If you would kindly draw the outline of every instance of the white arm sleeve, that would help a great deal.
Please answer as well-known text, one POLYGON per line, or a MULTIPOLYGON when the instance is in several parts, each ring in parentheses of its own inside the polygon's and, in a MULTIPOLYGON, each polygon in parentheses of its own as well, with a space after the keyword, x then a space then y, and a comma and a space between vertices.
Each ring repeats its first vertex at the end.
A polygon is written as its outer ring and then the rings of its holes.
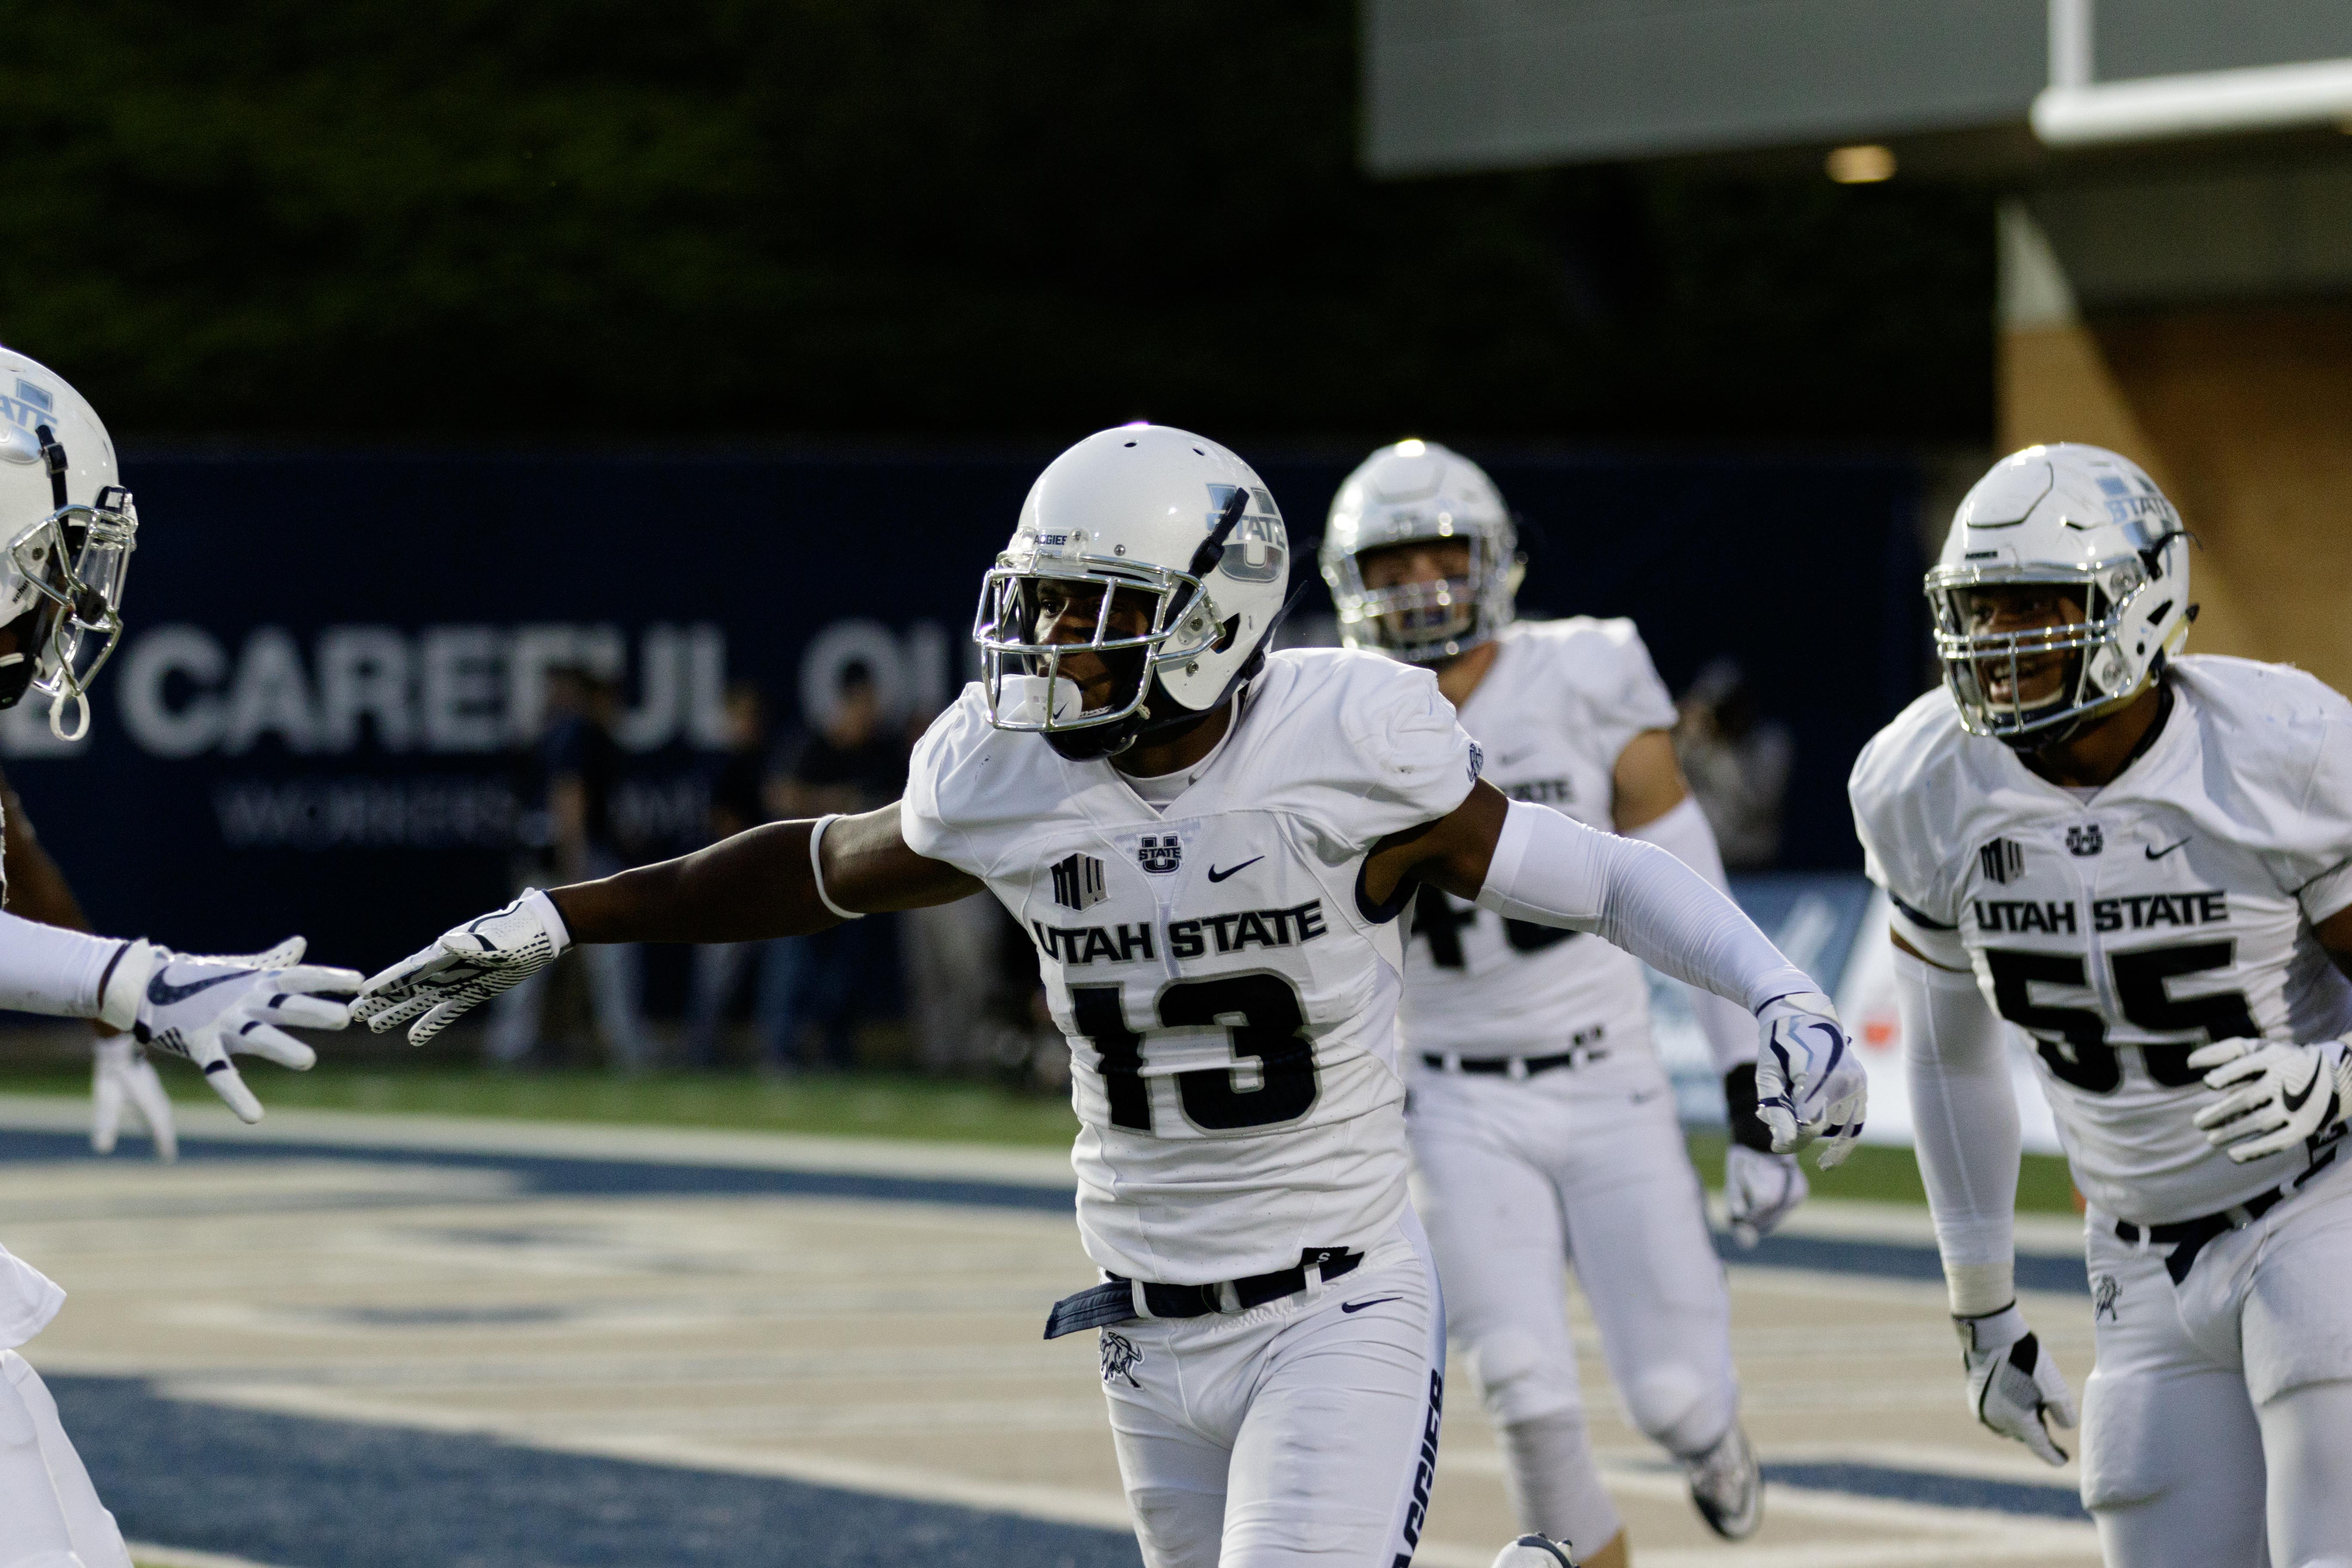
MULTIPOLYGON (((1654 820, 1628 831, 1626 837, 1640 839, 1663 848, 1727 896, 1728 889, 1717 839, 1695 796, 1686 794, 1681 803, 1654 820)), ((1760 1038, 1753 1016, 1734 1003, 1709 991, 1695 987, 1690 991, 1694 1013, 1708 1044, 1718 1076, 1743 1063, 1752 1063, 1758 1056, 1760 1038)))
POLYGON ((2020 1124, 2000 1025, 1979 991, 1973 974, 1941 968, 1897 949, 1894 960, 1918 1158, 1955 1316, 1976 1317, 2000 1310, 2015 1300, 2013 1230, 2021 1149, 2020 1124))
POLYGON ((142 989, 151 965, 143 942, 96 937, 0 913, 0 1008, 54 1016, 101 1017, 120 1029, 131 1026, 136 1004, 136 988, 125 989, 134 969, 138 987, 142 989))
POLYGON ((1476 902, 1508 918, 1594 932, 1669 975, 1733 1000, 1752 1012, 1779 997, 1820 990, 1815 981, 1793 966, 1728 898, 1672 856, 1651 845, 1591 829, 1548 807, 1514 801, 1510 805, 1476 902))

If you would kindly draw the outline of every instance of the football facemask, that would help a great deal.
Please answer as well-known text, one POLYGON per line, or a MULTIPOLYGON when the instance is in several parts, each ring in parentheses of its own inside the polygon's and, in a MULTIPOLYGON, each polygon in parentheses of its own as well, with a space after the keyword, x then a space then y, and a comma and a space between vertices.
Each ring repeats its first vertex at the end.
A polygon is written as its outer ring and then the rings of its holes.
POLYGON ((2080 568, 1936 568, 1927 574, 1927 592, 1934 619, 1936 648, 1967 731, 2029 747, 2050 743, 2131 700, 2152 671, 2151 661, 2126 657, 2126 617, 2149 581, 2143 562, 2136 558, 2080 568), (2041 621, 2007 630, 1994 629, 2004 619, 2041 621))
POLYGON ((138 524, 131 492, 115 486, 100 490, 95 505, 65 505, 19 532, 8 544, 8 563, 38 599, 14 625, 19 640, 16 651, 0 658, 0 707, 13 704, 27 687, 51 697, 50 729, 60 740, 78 741, 89 730, 88 689, 119 643, 122 629, 121 608, 138 524), (69 703, 78 707, 78 717, 69 731, 63 717, 69 703))
POLYGON ((1375 587, 1366 586, 1364 567, 1386 550, 1406 549, 1409 545, 1388 545, 1348 558, 1341 568, 1342 634, 1350 646, 1368 647, 1411 662, 1428 662, 1446 658, 1487 638, 1481 634, 1481 612, 1493 596, 1497 573, 1485 537, 1473 533, 1457 541, 1466 550, 1466 567, 1461 574, 1375 587))
POLYGON ((973 636, 980 648, 991 723, 997 729, 1044 733, 1057 753, 1076 762, 1117 755, 1150 729, 1197 720, 1202 714, 1169 698, 1156 677, 1163 669, 1187 668, 1232 644, 1236 617, 1220 618, 1205 580, 1220 568, 1231 571, 1239 553, 1247 571, 1262 571, 1247 560, 1254 553, 1276 563, 1281 559, 1258 529, 1240 533, 1250 492, 1236 487, 1186 570, 1113 555, 1041 553, 1034 541, 1002 554, 984 580, 973 636), (1057 638, 1066 626, 1086 632, 1082 638, 1057 638))

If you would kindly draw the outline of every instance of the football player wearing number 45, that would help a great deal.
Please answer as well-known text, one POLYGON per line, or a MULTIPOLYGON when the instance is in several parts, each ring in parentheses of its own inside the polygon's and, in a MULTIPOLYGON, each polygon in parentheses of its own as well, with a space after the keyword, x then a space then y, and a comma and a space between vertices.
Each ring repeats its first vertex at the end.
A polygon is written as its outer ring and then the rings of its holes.
POLYGON ((1828 1003, 1718 891, 1661 850, 1593 831, 1479 784, 1480 757, 1427 672, 1343 650, 1270 652, 1291 563, 1283 521, 1260 479, 1232 452, 1184 431, 1139 425, 1091 436, 1045 469, 983 589, 976 629, 983 671, 916 750, 905 799, 861 816, 768 825, 681 859, 541 894, 467 923, 369 983, 356 1011, 380 1029, 414 1018, 419 1040, 576 942, 740 941, 810 931, 857 915, 994 892, 1036 943, 1055 1018, 1073 1043, 1079 1229, 1104 1280, 1053 1307, 1045 1336, 1095 1329, 1127 1493, 1150 1568, 1280 1568, 1409 1562, 1427 1510, 1442 1406, 1444 1323, 1427 1247, 1411 1211, 1395 1022, 1404 959, 1397 918, 1424 882, 1518 919, 1593 931, 1754 1012, 1769 1047, 1759 1090, 1782 1144, 1850 1141, 1861 1120, 1862 1079, 1828 1003))
POLYGON ((2352 703, 2299 670, 2231 658, 2174 656, 2191 618, 2189 539, 2173 507, 2140 468, 2099 447, 2030 447, 1999 463, 1964 500, 1927 588, 1945 677, 1865 748, 1849 786, 1870 875, 1890 892, 1917 1143, 1960 1337, 1969 1404, 1984 1424, 2057 1464, 2063 1456, 2045 1425, 2074 1425, 2067 1387, 2015 1304, 2011 1222, 2020 1142, 1999 1019, 2027 1031, 2087 1213, 2086 1246, 2098 1356, 2086 1387, 2082 1489, 2109 1563, 2125 1568, 2266 1563, 2284 1568, 2352 1562, 2352 1177, 2341 1173, 2352 965, 2352 703))
MULTIPOLYGON (((1418 1205, 1439 1265, 1452 1336, 1492 1417, 1519 1528, 1574 1544, 1582 1568, 1623 1568, 1632 1546, 1593 1457, 1567 1316, 1565 1263, 1580 1280, 1627 1415, 1683 1464, 1701 1514, 1720 1535, 1744 1539, 1762 1521, 1760 1467, 1740 1425, 1727 1290, 1670 1087, 1651 1046, 1648 989, 1640 965, 1623 952, 1570 931, 1505 921, 1425 884, 1418 893, 1401 1013, 1418 1205)), ((1466 731, 1493 745, 1486 779, 1507 794, 1656 845, 1724 887, 1715 836, 1686 789, 1666 731, 1675 711, 1631 621, 1586 618, 1518 620, 1514 592, 1522 569, 1514 519, 1481 468, 1438 444, 1411 439, 1375 451, 1339 489, 1319 552, 1345 642, 1432 669, 1466 731)), ((1750 1247, 1808 1195, 1795 1156, 1777 1153, 1753 1106, 1759 1041, 1751 1020, 1737 1004, 1701 991, 1691 999, 1724 1082, 1730 1125, 1724 1183, 1733 1237, 1750 1247)))

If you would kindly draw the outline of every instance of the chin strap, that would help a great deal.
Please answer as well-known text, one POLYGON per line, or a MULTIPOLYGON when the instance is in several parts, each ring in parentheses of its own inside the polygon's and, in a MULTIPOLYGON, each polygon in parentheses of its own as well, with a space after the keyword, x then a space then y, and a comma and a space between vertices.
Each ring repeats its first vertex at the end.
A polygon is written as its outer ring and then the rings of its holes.
MULTIPOLYGON (((1175 702, 1153 676, 1154 687, 1166 698, 1172 715, 1163 718, 1148 718, 1129 742, 1119 747, 1120 751, 1144 738, 1206 718, 1231 701, 1239 690, 1263 670, 1266 652, 1286 619, 1302 598, 1312 579, 1302 577, 1275 615, 1251 657, 1230 679, 1215 700, 1200 710, 1192 710, 1175 702)), ((1148 700, 1142 711, 1149 714, 1151 706, 1148 700)))
POLYGON ((44 424, 35 426, 35 433, 51 484, 54 509, 61 510, 68 504, 67 480, 68 467, 67 454, 49 426, 44 424))

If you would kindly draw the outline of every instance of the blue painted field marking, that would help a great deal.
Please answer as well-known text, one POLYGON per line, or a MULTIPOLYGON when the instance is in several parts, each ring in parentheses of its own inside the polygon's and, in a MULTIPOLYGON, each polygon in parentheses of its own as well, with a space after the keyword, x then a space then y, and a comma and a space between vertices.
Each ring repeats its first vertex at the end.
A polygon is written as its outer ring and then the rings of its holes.
MULTIPOLYGON (((1764 1237, 1754 1249, 1739 1249, 1726 1233, 1715 1234, 1717 1253, 1728 1264, 1781 1268, 1943 1283, 1944 1275, 1938 1253, 1932 1245, 1834 1237, 1774 1235, 1764 1237)), ((2085 1265, 2081 1256, 2019 1252, 2015 1258, 2016 1284, 2023 1289, 2089 1295, 2085 1265)))
POLYGON ((2074 1487, 1995 1479, 1945 1472, 1846 1462, 1765 1464, 1764 1477, 1770 1484, 1935 1506, 1988 1510, 2014 1515, 2079 1521, 2089 1520, 2074 1487))
POLYGON ((551 1452, 484 1437, 248 1411, 163 1397, 143 1379, 58 1375, 46 1378, 94 1481, 128 1536, 304 1568, 1138 1568, 1140 1554, 1128 1533, 803 1483, 551 1452))

